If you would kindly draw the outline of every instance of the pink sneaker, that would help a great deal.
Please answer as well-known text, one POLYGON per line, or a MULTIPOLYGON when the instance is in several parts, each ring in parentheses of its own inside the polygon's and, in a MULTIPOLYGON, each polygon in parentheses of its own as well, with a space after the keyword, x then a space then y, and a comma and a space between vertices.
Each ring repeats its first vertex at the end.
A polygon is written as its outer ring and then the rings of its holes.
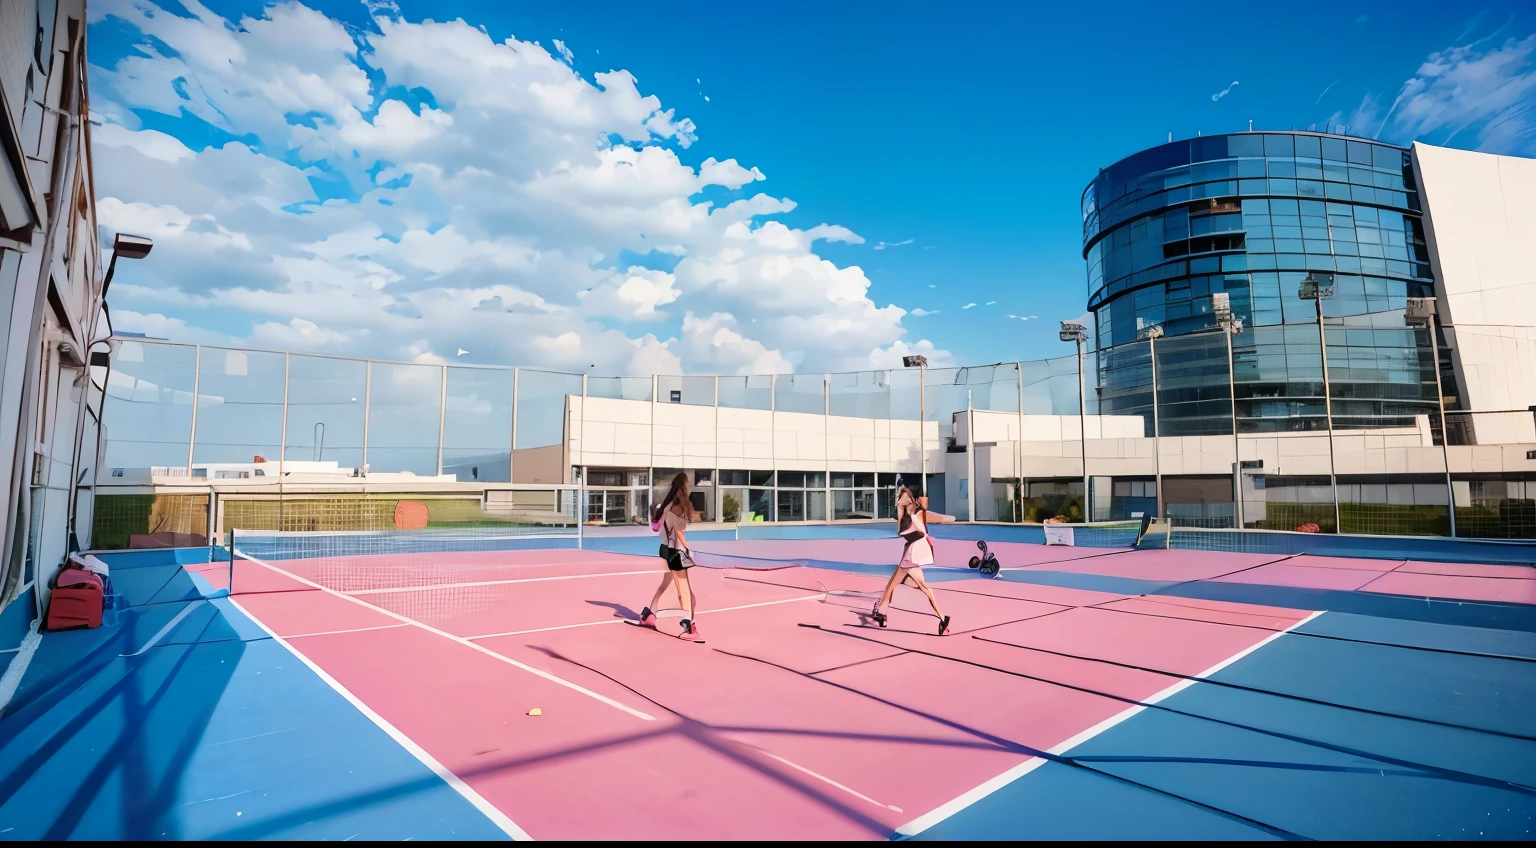
POLYGON ((687 641, 703 641, 696 624, 690 620, 684 620, 683 625, 683 631, 678 638, 687 641))
POLYGON ((654 613, 648 607, 643 610, 638 625, 648 627, 655 629, 657 625, 657 619, 654 613))

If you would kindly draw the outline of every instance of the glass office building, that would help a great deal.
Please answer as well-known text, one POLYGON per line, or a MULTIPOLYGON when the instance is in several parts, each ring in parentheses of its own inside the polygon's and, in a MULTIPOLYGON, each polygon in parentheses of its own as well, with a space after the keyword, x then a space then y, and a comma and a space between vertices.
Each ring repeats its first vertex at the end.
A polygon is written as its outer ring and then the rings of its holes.
POLYGON ((1151 414, 1152 401, 1146 332, 1161 326, 1165 341, 1158 341, 1160 387, 1158 416, 1163 436, 1230 434, 1235 419, 1240 432, 1326 429, 1323 371, 1314 304, 1297 296, 1308 273, 1334 284, 1335 295, 1324 302, 1334 426, 1341 429, 1407 425, 1436 396, 1428 333, 1401 320, 1407 297, 1434 295, 1419 194, 1409 150, 1371 141, 1323 134, 1251 132, 1182 140, 1140 152, 1101 171, 1081 198, 1090 311, 1095 315, 1100 405, 1105 414, 1151 414), (1212 293, 1226 292, 1243 329, 1234 339, 1234 385, 1229 388, 1227 352, 1212 310, 1212 293))

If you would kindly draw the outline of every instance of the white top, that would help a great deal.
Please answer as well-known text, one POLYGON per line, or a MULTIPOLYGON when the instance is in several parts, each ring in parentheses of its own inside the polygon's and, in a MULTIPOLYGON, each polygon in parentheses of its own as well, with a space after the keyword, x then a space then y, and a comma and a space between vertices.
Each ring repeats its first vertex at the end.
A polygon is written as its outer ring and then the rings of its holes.
POLYGON ((676 548, 681 547, 678 543, 678 534, 686 531, 688 524, 687 518, 678 514, 674 507, 669 507, 664 512, 662 520, 662 536, 667 547, 676 548))
POLYGON ((903 555, 902 566, 922 566, 932 564, 934 560, 934 551, 928 534, 925 511, 919 510, 911 514, 911 524, 908 531, 917 530, 923 533, 922 538, 908 544, 903 555))

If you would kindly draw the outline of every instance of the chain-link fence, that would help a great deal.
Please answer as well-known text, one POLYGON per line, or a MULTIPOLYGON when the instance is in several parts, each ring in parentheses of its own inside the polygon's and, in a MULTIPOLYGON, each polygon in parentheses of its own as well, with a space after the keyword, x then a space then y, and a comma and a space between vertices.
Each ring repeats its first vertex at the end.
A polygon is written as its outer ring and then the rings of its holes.
MULTIPOLYGON (((397 363, 122 339, 114 341, 94 521, 97 547, 203 540, 237 521, 259 530, 392 528, 401 502, 419 503, 432 526, 503 521, 509 513, 579 513, 576 505, 537 503, 524 487, 586 486, 594 492, 579 510, 583 523, 642 525, 656 486, 685 471, 700 515, 715 522, 783 522, 888 519, 900 485, 924 490, 933 507, 968 520, 1010 522, 1130 520, 1155 513, 1186 527, 1501 538, 1536 538, 1536 415, 1529 409, 1442 412, 1436 360, 1428 333, 1396 311, 1224 331, 1219 327, 1167 337, 1150 327, 1133 343, 1043 360, 961 368, 901 368, 828 375, 599 377, 517 368, 397 363)), ((1477 328, 1457 328, 1446 336, 1477 339, 1477 328)))

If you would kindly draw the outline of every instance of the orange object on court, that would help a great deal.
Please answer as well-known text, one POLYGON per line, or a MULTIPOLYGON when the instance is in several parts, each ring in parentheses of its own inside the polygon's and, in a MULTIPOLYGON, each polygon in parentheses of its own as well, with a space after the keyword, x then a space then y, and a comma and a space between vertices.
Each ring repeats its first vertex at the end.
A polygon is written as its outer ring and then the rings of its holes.
POLYGON ((425 504, 419 501, 403 500, 397 502, 394 515, 394 525, 396 529, 407 530, 425 529, 429 522, 429 511, 425 504))

